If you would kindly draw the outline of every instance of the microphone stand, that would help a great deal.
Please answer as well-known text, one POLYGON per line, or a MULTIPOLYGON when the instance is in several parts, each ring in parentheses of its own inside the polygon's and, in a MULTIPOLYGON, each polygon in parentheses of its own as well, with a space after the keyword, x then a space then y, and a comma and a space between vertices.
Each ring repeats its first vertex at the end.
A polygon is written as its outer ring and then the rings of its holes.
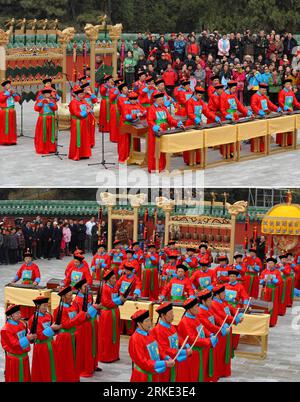
POLYGON ((105 165, 116 165, 116 163, 108 162, 106 162, 105 157, 105 152, 104 131, 104 125, 99 125, 99 126, 101 133, 102 139, 101 143, 102 151, 102 158, 101 162, 94 163, 88 164, 88 166, 92 166, 101 165, 106 169, 108 169, 109 168, 105 165))
POLYGON ((42 155, 41 156, 42 158, 45 157, 55 156, 59 158, 61 160, 63 160, 62 156, 67 156, 67 154, 61 153, 58 151, 58 147, 62 147, 63 149, 63 145, 59 145, 58 142, 59 125, 58 124, 58 113, 55 113, 55 122, 56 128, 55 139, 56 151, 53 153, 42 155))

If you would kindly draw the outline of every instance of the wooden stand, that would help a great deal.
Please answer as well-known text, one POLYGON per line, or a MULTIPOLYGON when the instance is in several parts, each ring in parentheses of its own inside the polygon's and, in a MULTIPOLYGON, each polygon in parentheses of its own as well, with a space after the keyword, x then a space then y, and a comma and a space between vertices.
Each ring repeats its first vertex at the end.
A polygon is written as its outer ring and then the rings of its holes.
POLYGON ((148 126, 146 121, 142 121, 137 124, 124 124, 120 127, 120 131, 121 135, 126 135, 130 134, 130 152, 129 157, 126 162, 127 165, 131 165, 135 164, 145 168, 148 164, 148 126), (136 138, 145 140, 145 152, 134 151, 134 139, 136 138))

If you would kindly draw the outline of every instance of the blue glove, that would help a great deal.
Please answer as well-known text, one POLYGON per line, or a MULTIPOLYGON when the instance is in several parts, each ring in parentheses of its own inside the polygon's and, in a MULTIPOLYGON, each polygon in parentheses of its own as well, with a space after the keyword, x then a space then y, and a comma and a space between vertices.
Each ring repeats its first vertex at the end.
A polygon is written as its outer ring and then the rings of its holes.
POLYGON ((255 271, 259 272, 260 271, 260 267, 257 265, 254 266, 255 271))
POLYGON ((213 348, 215 348, 216 344, 217 346, 218 341, 218 337, 215 337, 213 334, 211 337, 210 335, 210 340, 213 348))
POLYGON ((191 262, 192 261, 190 257, 188 257, 188 259, 187 257, 185 261, 187 262, 191 262))
POLYGON ((241 270, 242 269, 241 265, 238 264, 238 266, 237 264, 235 268, 238 270, 241 270))
POLYGON ((177 123, 177 127, 179 127, 183 126, 183 125, 182 121, 180 121, 177 123))
POLYGON ((243 318, 243 313, 239 313, 236 318, 235 320, 235 324, 239 324, 240 323, 242 318, 243 318))
POLYGON ((289 107, 288 106, 284 106, 284 111, 288 111, 289 109, 289 107))
POLYGON ((123 271, 124 270, 119 269, 121 270, 118 270, 118 275, 121 276, 123 271))
POLYGON ((222 121, 221 120, 219 116, 216 116, 215 121, 216 122, 218 123, 222 121))
POLYGON ((262 278, 260 281, 260 285, 264 285, 265 283, 265 282, 262 278))
POLYGON ((167 277, 166 276, 162 276, 162 280, 165 281, 167 277))
POLYGON ((294 290, 294 297, 300 297, 300 290, 296 288, 294 290))
POLYGON ((159 132, 160 128, 160 126, 158 125, 154 125, 153 128, 152 128, 155 133, 159 132))
POLYGON ((258 112, 259 116, 265 116, 265 112, 263 110, 259 110, 259 114, 258 112))
POLYGON ((282 108, 280 107, 278 107, 277 112, 282 112, 282 108))
POLYGON ((253 116, 253 112, 250 110, 248 110, 247 115, 247 117, 249 117, 253 116))
POLYGON ((291 266, 293 268, 297 267, 296 266, 296 264, 292 263, 291 266))
POLYGON ((138 255, 136 254, 134 254, 133 257, 133 259, 138 259, 138 255))
POLYGON ((198 117, 196 117, 195 120, 195 124, 198 125, 201 123, 201 119, 198 117))
POLYGON ((172 103, 168 100, 167 100, 165 102, 164 101, 165 107, 169 107, 171 104, 172 103))
POLYGON ((233 120, 233 116, 230 114, 228 114, 224 117, 228 120, 233 120))
POLYGON ((221 332, 222 336, 226 336, 227 334, 226 328, 224 323, 223 329, 222 327, 221 332))
POLYGON ((214 286, 211 285, 207 286, 207 290, 212 291, 213 287, 214 286))

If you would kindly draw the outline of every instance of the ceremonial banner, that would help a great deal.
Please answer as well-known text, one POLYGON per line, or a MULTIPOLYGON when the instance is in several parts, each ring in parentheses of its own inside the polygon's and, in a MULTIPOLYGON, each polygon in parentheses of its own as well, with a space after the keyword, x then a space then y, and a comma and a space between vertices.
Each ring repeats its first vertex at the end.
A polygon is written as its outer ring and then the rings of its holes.
POLYGON ((244 314, 244 320, 240 324, 232 326, 232 334, 244 335, 259 336, 264 336, 268 335, 269 331, 269 327, 270 315, 268 314, 244 314))

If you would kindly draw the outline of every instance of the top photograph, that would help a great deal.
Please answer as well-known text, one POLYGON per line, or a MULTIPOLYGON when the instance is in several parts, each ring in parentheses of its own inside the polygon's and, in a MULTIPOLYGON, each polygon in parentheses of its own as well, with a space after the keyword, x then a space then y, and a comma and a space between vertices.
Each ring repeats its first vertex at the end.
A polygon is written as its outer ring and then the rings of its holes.
POLYGON ((162 0, 146 7, 139 7, 136 1, 106 1, 102 10, 91 0, 83 4, 75 0, 68 9, 63 1, 53 8, 44 3, 37 8, 31 0, 17 7, 11 4, 0 12, 0 187, 46 186, 115 187, 161 187, 169 185, 187 187, 220 186, 299 186, 300 180, 296 167, 300 159, 300 42, 299 5, 291 11, 288 6, 268 5, 268 15, 262 15, 262 10, 242 0, 226 20, 222 17, 226 11, 226 1, 216 8, 214 3, 199 9, 200 1, 193 1, 188 9, 176 0, 167 6, 162 0))

